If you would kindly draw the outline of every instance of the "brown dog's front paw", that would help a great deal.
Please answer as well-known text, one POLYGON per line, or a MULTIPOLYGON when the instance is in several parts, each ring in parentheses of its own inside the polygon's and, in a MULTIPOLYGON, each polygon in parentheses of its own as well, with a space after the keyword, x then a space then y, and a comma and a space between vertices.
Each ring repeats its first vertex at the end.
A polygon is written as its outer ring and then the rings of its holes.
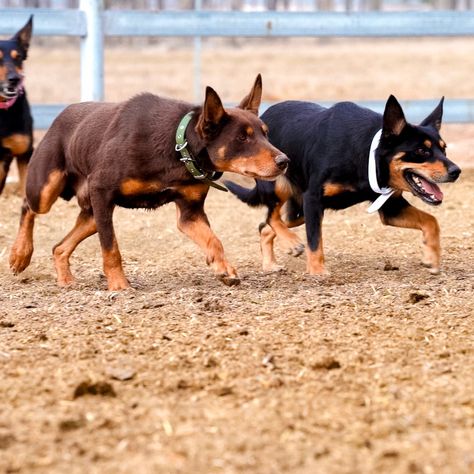
POLYGON ((227 286, 235 286, 240 284, 240 279, 237 275, 233 276, 226 274, 220 274, 222 275, 218 275, 218 279, 227 286))
POLYGON ((13 247, 10 254, 9 261, 10 268, 15 276, 16 275, 22 272, 27 268, 30 263, 33 251, 33 248, 24 249, 21 251, 13 247))

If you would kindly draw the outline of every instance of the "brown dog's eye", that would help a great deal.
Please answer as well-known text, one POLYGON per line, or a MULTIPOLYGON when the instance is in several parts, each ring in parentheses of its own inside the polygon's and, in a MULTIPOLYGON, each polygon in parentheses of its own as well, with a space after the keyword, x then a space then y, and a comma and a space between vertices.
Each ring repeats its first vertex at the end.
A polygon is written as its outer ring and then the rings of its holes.
POLYGON ((248 139, 248 135, 244 134, 240 134, 239 136, 238 134, 237 140, 241 142, 246 142, 248 139))

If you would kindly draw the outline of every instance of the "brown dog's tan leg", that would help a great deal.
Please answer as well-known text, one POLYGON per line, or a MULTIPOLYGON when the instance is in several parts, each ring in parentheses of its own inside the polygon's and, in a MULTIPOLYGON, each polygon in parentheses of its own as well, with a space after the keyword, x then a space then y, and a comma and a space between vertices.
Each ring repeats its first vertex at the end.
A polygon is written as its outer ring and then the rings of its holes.
POLYGON ((417 229, 421 230, 423 235, 423 248, 424 254, 422 262, 425 266, 429 267, 431 273, 435 274, 439 273, 440 267, 440 230, 439 225, 435 217, 430 214, 418 209, 408 204, 401 209, 397 215, 388 215, 381 210, 380 217, 383 224, 397 227, 417 229))
POLYGON ((108 289, 111 291, 116 291, 130 288, 130 284, 125 276, 122 265, 122 260, 117 241, 114 234, 113 239, 113 243, 111 249, 107 249, 102 246, 103 266, 104 271, 108 284, 108 289))
POLYGON ((178 229, 192 239, 204 252, 206 256, 206 263, 212 267, 218 279, 228 286, 239 284, 240 280, 234 268, 226 261, 222 244, 210 227, 209 222, 203 208, 203 201, 191 201, 187 199, 180 199, 175 201, 177 208, 177 223, 178 229))
POLYGON ((9 262, 10 267, 14 274, 20 273, 28 267, 33 253, 33 234, 35 214, 29 207, 25 199, 21 211, 20 225, 18 233, 10 252, 9 262))
POLYGON ((81 211, 72 230, 53 248, 53 255, 54 263, 57 274, 57 281, 59 286, 65 286, 74 282, 74 278, 70 270, 69 258, 79 243, 88 237, 96 233, 97 231, 95 220, 91 214, 84 211, 81 211))

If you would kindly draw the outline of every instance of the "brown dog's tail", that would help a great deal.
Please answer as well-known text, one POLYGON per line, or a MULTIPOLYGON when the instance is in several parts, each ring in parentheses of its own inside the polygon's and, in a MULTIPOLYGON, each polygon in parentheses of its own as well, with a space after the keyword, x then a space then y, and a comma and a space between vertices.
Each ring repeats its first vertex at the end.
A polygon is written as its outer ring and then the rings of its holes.
POLYGON ((246 188, 236 183, 229 181, 225 181, 224 183, 227 188, 233 194, 240 200, 250 206, 255 207, 263 205, 266 203, 263 197, 262 188, 263 183, 256 180, 256 186, 251 189, 246 188))

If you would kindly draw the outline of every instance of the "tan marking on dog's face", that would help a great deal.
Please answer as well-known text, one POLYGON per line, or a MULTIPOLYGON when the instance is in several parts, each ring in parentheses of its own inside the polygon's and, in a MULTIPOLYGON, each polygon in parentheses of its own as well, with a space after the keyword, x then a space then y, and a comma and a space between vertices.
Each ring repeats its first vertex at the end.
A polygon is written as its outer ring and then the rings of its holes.
POLYGON ((254 133, 254 129, 250 126, 247 126, 246 131, 247 135, 249 136, 253 136, 255 132, 254 133))
POLYGON ((2 139, 1 143, 3 147, 9 149, 14 156, 22 155, 24 153, 29 150, 31 143, 31 139, 28 135, 20 134, 14 134, 9 136, 2 139))
POLYGON ((138 179, 131 178, 127 178, 121 182, 120 187, 120 192, 125 196, 129 196, 133 195, 144 194, 162 191, 164 188, 163 184, 156 180, 150 181, 146 181, 138 179))
POLYGON ((0 60, 3 59, 4 56, 2 51, 0 51, 0 60))
POLYGON ((269 131, 268 126, 266 124, 262 124, 262 130, 265 135, 267 135, 269 131))
POLYGON ((16 50, 11 50, 10 54, 11 58, 15 60, 16 59, 19 57, 19 52, 16 50))
POLYGON ((330 197, 338 195, 345 192, 354 192, 355 188, 349 185, 348 185, 337 183, 326 182, 323 186, 323 195, 326 197, 330 197))
MULTIPOLYGON (((5 65, 1 65, 0 68, 0 81, 6 81, 7 69, 5 65)), ((4 98, 3 100, 5 100, 4 98)))
POLYGON ((219 148, 218 147, 217 153, 218 157, 223 160, 225 158, 227 149, 225 145, 219 148))
POLYGON ((52 205, 59 196, 64 189, 65 181, 65 172, 57 169, 49 173, 48 179, 46 183, 41 190, 38 209, 38 213, 44 213, 48 212, 52 205))
POLYGON ((427 139, 427 141, 426 139, 423 143, 427 148, 431 149, 432 145, 432 142, 431 141, 427 139))
POLYGON ((411 189, 403 175, 404 170, 411 170, 423 177, 435 182, 442 182, 446 178, 447 172, 446 164, 439 160, 419 163, 403 161, 401 159, 405 154, 403 151, 395 155, 389 165, 390 177, 389 184, 393 189, 403 191, 411 191, 411 189))
POLYGON ((276 165, 275 159, 277 155, 275 155, 268 149, 264 148, 252 156, 245 157, 239 156, 232 158, 228 158, 225 160, 213 160, 213 163, 217 171, 225 172, 225 171, 238 173, 239 174, 250 177, 264 179, 273 179, 282 174, 283 171, 276 165))
POLYGON ((444 151, 446 147, 446 143, 441 139, 440 138, 439 144, 440 148, 444 151))

